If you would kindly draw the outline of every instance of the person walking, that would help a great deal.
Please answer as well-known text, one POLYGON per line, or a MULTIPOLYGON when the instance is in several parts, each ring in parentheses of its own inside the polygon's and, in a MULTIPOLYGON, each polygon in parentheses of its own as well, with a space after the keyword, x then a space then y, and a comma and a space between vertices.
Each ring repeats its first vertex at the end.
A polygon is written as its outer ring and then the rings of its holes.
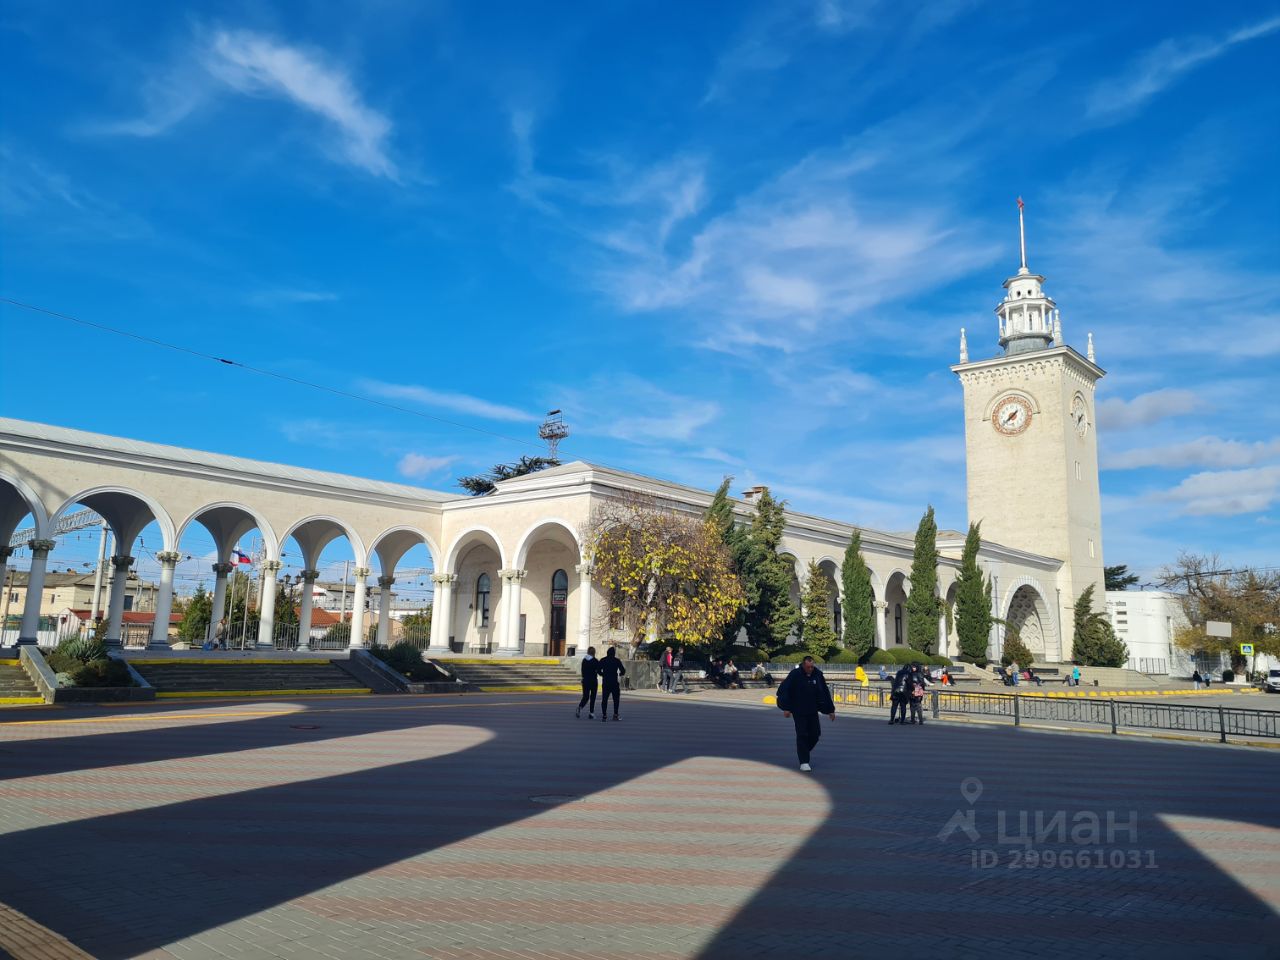
POLYGON ((683 669, 684 647, 677 647, 671 663, 672 676, 670 692, 675 693, 678 686, 683 685, 686 693, 689 689, 683 678, 683 669))
POLYGON ((1016 661, 1010 664, 1009 673, 1013 686, 1018 686, 1020 678, 1020 668, 1016 661))
POLYGON ((614 721, 619 721, 620 685, 620 677, 626 675, 626 669, 616 654, 616 647, 610 646, 603 660, 599 661, 599 671, 602 678, 602 689, 601 702, 602 722, 608 720, 608 705, 611 695, 613 699, 613 717, 614 721))
POLYGON ((823 673, 817 669, 812 656, 805 656, 799 665, 790 672, 778 689, 776 701, 784 716, 793 719, 796 733, 797 753, 801 771, 810 772, 812 768, 810 763, 811 753, 821 736, 819 714, 826 714, 831 721, 835 719, 834 703, 823 673))
POLYGON ((671 647, 667 646, 664 651, 660 660, 660 672, 659 689, 668 693, 673 693, 673 652, 671 647))
POLYGON ((215 648, 222 650, 227 648, 226 642, 227 626, 225 616, 218 621, 215 627, 213 640, 215 648))
POLYGON ((907 700, 909 699, 911 666, 905 663, 893 677, 890 696, 891 702, 891 711, 890 724, 899 723, 905 724, 907 719, 907 700))
POLYGON ((1071 685, 1077 687, 1080 685, 1081 674, 1078 664, 1072 667, 1071 676, 1071 685))
POLYGON ((582 706, 588 706, 588 719, 593 719, 594 709, 596 701, 600 671, 600 664, 595 655, 595 649, 592 645, 587 651, 581 662, 582 697, 576 711, 575 717, 580 719, 582 706))
POLYGON ((1192 679, 1196 690, 1202 689, 1203 684, 1203 680, 1201 675, 1197 669, 1193 674, 1192 679))

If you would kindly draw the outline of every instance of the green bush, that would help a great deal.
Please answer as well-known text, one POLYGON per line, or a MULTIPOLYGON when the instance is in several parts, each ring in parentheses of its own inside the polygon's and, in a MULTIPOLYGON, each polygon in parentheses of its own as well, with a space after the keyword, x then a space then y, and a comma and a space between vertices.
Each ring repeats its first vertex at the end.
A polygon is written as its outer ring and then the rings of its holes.
POLYGON ((1001 656, 1001 664, 1006 667, 1016 661, 1022 669, 1029 667, 1033 660, 1033 654, 1016 633, 1009 631, 1006 637, 1001 656))
POLYGON ((108 651, 105 643, 92 637, 73 636, 65 639, 59 643, 54 652, 62 655, 69 659, 84 664, 108 658, 108 651))
MULTIPOLYGON (((772 657, 770 662, 780 664, 789 664, 801 662, 806 655, 803 649, 798 648, 779 653, 772 657)), ((815 663, 824 663, 823 658, 814 656, 815 663)))
POLYGON ((1222 682, 1227 683, 1233 682, 1235 679, 1235 672, 1229 668, 1222 671, 1222 682))
POLYGON ((432 682, 446 679, 435 665, 423 660, 421 650, 411 641, 400 641, 390 647, 370 647, 370 653, 392 669, 400 673, 412 682, 432 682))
POLYGON ((860 658, 853 651, 845 649, 841 649, 832 656, 827 658, 827 663, 842 664, 854 664, 858 663, 860 658))
POLYGON ((941 654, 932 654, 929 659, 929 663, 936 666, 944 666, 949 667, 954 665, 951 659, 941 654))
MULTIPOLYGON (((768 662, 768 658, 758 648, 740 645, 735 645, 726 651, 726 657, 734 660, 736 664, 747 664, 751 665, 768 662)), ((686 648, 686 658, 690 654, 686 648)))
POLYGON ((120 660, 110 659, 100 659, 82 665, 70 675, 76 687, 130 687, 134 685, 131 675, 126 664, 120 660))
POLYGON ((869 663, 878 665, 882 664, 886 665, 895 664, 896 660, 892 652, 888 650, 880 649, 875 649, 871 654, 868 660, 869 663))

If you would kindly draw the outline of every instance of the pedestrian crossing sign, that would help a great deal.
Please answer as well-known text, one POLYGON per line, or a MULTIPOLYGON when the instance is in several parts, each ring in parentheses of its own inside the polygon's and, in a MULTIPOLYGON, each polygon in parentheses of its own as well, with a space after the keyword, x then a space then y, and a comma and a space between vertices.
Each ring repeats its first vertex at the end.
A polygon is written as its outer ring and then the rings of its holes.
POLYGON ((1254 644, 1250 643, 1242 643, 1240 646, 1240 653, 1245 656, 1254 655, 1254 644))

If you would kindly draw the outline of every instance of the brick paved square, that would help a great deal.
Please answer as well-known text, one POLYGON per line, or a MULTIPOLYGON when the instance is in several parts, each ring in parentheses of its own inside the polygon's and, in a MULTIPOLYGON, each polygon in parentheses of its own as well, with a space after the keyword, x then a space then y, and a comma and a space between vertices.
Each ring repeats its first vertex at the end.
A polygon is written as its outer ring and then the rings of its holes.
MULTIPOLYGON (((1280 957, 1280 752, 944 724, 890 728, 878 713, 847 714, 824 726, 812 776, 795 769, 792 727, 770 706, 630 696, 620 724, 575 721, 569 697, 505 695, 439 699, 383 698, 9 712, 0 719, 0 901, 99 958, 636 958, 795 956, 1280 957)), ((0 927, 0 950, 18 954, 0 927)))

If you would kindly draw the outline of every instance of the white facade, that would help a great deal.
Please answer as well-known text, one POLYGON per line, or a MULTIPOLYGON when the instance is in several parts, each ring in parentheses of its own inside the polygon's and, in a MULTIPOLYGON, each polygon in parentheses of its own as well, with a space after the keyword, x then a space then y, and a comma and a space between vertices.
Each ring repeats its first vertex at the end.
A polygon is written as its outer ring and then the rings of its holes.
POLYGON ((1106 609, 1116 636, 1127 645, 1129 652, 1127 667, 1149 674, 1189 676, 1195 669, 1188 654, 1178 649, 1173 642, 1174 634, 1187 624, 1179 595, 1162 591, 1107 591, 1106 596, 1106 609))

